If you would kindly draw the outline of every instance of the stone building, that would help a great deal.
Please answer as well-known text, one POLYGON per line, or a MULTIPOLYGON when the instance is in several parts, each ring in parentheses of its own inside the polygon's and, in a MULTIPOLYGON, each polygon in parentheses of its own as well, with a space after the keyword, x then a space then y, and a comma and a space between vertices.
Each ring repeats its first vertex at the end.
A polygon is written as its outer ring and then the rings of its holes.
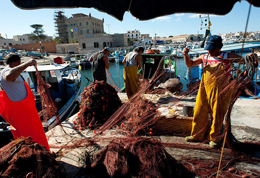
POLYGON ((135 29, 136 30, 131 30, 127 31, 127 37, 131 39, 134 39, 132 38, 140 40, 141 36, 141 35, 140 31, 135 29))
POLYGON ((91 14, 87 15, 82 13, 72 14, 72 17, 68 18, 62 14, 65 13, 61 11, 57 11, 55 16, 56 28, 58 34, 63 43, 69 43, 73 38, 77 41, 82 38, 86 36, 97 34, 103 34, 104 32, 104 19, 101 20, 91 16, 91 14))
MULTIPOLYGON (((24 44, 34 43, 37 42, 32 40, 29 38, 35 35, 32 34, 25 34, 21 35, 17 35, 13 36, 13 40, 15 43, 24 44)), ((46 36, 46 40, 45 38, 44 42, 48 42, 52 41, 52 37, 50 36, 46 36)))

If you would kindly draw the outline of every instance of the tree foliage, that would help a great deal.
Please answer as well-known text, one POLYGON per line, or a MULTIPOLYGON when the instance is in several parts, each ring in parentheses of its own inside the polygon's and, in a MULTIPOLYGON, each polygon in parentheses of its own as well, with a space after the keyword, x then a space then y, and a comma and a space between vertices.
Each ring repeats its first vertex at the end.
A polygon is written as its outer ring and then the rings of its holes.
POLYGON ((32 27, 34 29, 32 33, 34 35, 30 37, 30 39, 37 42, 42 41, 44 41, 45 40, 47 36, 45 35, 44 34, 45 31, 44 31, 42 27, 44 26, 40 24, 34 24, 29 26, 32 27))

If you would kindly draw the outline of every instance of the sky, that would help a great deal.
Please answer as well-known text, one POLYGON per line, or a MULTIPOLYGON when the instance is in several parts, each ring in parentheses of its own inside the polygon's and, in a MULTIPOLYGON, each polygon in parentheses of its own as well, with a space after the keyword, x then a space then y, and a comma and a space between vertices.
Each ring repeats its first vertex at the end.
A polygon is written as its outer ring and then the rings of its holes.
MULTIPOLYGON (((1 0, 1 11, 0 9, 1 23, 0 34, 5 38, 11 39, 16 35, 30 34, 34 30, 29 25, 36 24, 42 24, 45 35, 52 36, 57 36, 55 29, 54 16, 55 12, 62 10, 65 16, 70 17, 76 13, 83 13, 87 15, 91 12, 91 16, 100 19, 104 19, 104 31, 109 34, 120 33, 127 33, 128 30, 139 30, 141 34, 150 34, 151 38, 155 36, 160 37, 165 37, 189 34, 205 34, 205 27, 201 30, 199 14, 189 13, 181 13, 164 16, 145 21, 139 21, 128 12, 125 13, 123 21, 120 21, 113 17, 103 12, 100 12, 93 8, 76 8, 50 9, 22 10, 14 5, 11 0, 1 0)), ((249 8, 249 3, 243 0, 235 4, 231 12, 224 16, 210 15, 211 27, 211 34, 217 34, 234 33, 240 31, 244 32, 246 28, 246 25, 249 8)), ((252 6, 249 20, 247 28, 247 32, 254 31, 260 31, 260 8, 252 6)))

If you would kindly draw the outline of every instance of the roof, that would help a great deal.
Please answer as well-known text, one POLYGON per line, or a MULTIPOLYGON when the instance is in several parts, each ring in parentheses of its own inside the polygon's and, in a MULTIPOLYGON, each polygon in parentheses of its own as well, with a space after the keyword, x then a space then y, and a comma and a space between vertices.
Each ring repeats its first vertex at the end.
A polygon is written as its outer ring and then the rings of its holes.
MULTIPOLYGON (((127 11, 131 13, 135 17, 140 20, 149 20, 161 16, 168 15, 176 13, 199 13, 210 14, 225 15, 230 12, 235 4, 241 0, 219 0, 215 1, 203 0, 162 0, 164 1, 153 0, 96 0, 34 0, 26 1, 22 0, 12 0, 13 4, 22 9, 28 9, 51 8, 62 8, 60 9, 69 8, 94 8, 102 12, 104 12, 114 17, 119 20, 123 20, 124 13, 127 11)), ((260 7, 260 0, 247 0, 247 2, 251 3, 253 6, 260 7)))
MULTIPOLYGON (((260 48, 260 42, 246 42, 248 43, 244 43, 244 46, 243 45, 243 43, 237 43, 226 45, 223 46, 221 50, 222 51, 226 52, 229 51, 234 51, 241 50, 242 48, 242 46, 244 50, 245 49, 254 48, 260 48)), ((194 55, 207 53, 207 50, 204 50, 204 48, 197 48, 199 49, 194 49, 190 50, 189 54, 194 55)))
MULTIPOLYGON (((70 65, 68 64, 56 64, 54 65, 37 65, 38 72, 39 71, 45 71, 56 70, 60 70, 65 68, 70 65)), ((32 72, 36 71, 34 66, 30 66, 26 68, 25 71, 30 72, 32 72)))

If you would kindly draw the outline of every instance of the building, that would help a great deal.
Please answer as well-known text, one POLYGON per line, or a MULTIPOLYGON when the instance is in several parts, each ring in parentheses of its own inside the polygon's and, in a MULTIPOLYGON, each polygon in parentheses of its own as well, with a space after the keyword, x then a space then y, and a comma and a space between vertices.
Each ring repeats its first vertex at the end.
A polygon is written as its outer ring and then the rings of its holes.
POLYGON ((140 31, 135 29, 136 30, 131 30, 127 31, 127 37, 131 39, 136 39, 140 40, 141 36, 140 31))
POLYGON ((86 15, 82 13, 72 14, 72 17, 68 18, 62 14, 65 13, 61 11, 57 11, 55 16, 56 30, 59 37, 62 41, 64 43, 69 43, 73 39, 77 41, 80 39, 90 35, 97 34, 103 34, 104 32, 104 19, 101 20, 91 16, 91 14, 87 15, 86 15))
POLYGON ((192 35, 194 34, 190 34, 188 35, 184 35, 174 36, 170 39, 172 39, 172 42, 179 42, 183 41, 181 42, 196 41, 200 41, 204 39, 202 34, 198 34, 192 35))
MULTIPOLYGON (((17 35, 13 36, 13 39, 14 43, 19 44, 17 43, 21 44, 24 44, 35 43, 36 41, 29 39, 33 36, 35 35, 31 34, 24 34, 22 35, 17 35)), ((46 36, 46 40, 45 38, 44 42, 48 42, 52 41, 52 37, 50 36, 46 36)))
POLYGON ((2 48, 6 48, 12 45, 21 45, 22 43, 18 41, 13 41, 15 40, 11 39, 0 38, 0 50, 2 48))
POLYGON ((62 53, 66 53, 69 51, 73 51, 76 53, 83 53, 89 51, 87 50, 92 50, 97 51, 102 49, 105 47, 124 47, 128 45, 127 36, 126 34, 106 34, 104 31, 104 19, 101 20, 91 16, 91 14, 87 15, 81 13, 73 14, 72 13, 72 17, 68 18, 64 16, 62 11, 58 11, 55 16, 56 28, 58 34, 60 39, 61 39, 63 44, 59 44, 57 47, 57 52, 62 53))

